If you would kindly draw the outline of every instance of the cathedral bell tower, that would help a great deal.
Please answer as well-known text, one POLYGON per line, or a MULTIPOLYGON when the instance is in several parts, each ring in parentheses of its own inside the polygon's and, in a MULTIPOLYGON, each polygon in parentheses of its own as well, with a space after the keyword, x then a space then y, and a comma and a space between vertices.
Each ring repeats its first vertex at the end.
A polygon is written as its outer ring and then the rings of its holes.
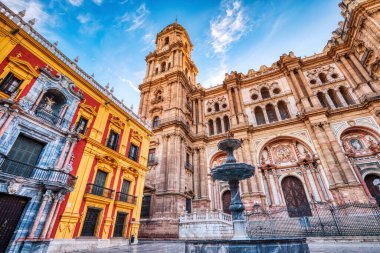
POLYGON ((196 80, 198 70, 191 58, 191 52, 193 47, 186 30, 176 22, 169 25, 156 35, 156 49, 145 57, 147 65, 145 78, 140 86, 141 98, 139 109, 139 114, 141 118, 151 122, 153 133, 150 145, 148 161, 149 171, 146 176, 144 193, 145 217, 143 214, 141 222, 146 229, 140 230, 140 237, 159 237, 164 236, 178 238, 178 221, 172 219, 186 210, 190 212, 194 195, 193 182, 194 178, 192 140, 192 126, 194 122, 194 116, 191 95, 197 89, 196 80), (144 218, 149 218, 146 223, 144 218))

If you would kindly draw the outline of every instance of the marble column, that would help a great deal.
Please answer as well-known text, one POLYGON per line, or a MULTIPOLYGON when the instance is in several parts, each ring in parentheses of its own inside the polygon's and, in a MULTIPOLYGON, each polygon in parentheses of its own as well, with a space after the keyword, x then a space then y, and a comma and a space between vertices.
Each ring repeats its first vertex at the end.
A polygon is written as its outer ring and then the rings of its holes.
POLYGON ((42 232, 41 233, 39 237, 40 238, 42 239, 45 238, 48 232, 50 226, 52 222, 52 219, 56 211, 56 209, 58 206, 58 199, 59 198, 55 197, 51 206, 48 214, 45 220, 45 221, 42 232))
POLYGON ((68 164, 69 164, 72 157, 73 151, 77 141, 76 140, 72 140, 70 148, 65 159, 65 161, 63 165, 63 168, 66 168, 68 164))
POLYGON ((342 150, 342 149, 339 144, 329 125, 325 125, 324 129, 334 152, 336 155, 339 163, 341 167, 348 182, 349 183, 357 183, 354 173, 349 164, 347 159, 342 150))
POLYGON ((67 138, 66 136, 66 141, 64 146, 62 150, 58 160, 56 164, 56 166, 58 169, 62 169, 62 167, 65 155, 66 155, 66 153, 71 137, 72 136, 68 136, 67 138))
POLYGON ((10 114, 3 124, 0 129, 0 139, 4 133, 9 126, 12 121, 14 118, 15 117, 14 112, 10 112, 10 114))
POLYGON ((50 200, 52 192, 49 189, 43 196, 41 204, 37 213, 35 217, 34 222, 28 236, 28 238, 33 238, 35 237, 35 233, 40 222, 43 212, 48 201, 50 200))
POLYGON ((42 98, 45 93, 45 90, 42 90, 39 95, 32 107, 31 111, 34 112, 39 104, 40 104, 40 102, 42 98))
MULTIPOLYGON (((317 188, 318 194, 321 199, 322 202, 325 202, 326 201, 324 197, 324 193, 323 192, 320 184, 318 179, 314 168, 311 168, 311 174, 313 178, 315 184, 317 188)), ((310 166, 311 167, 312 167, 311 163, 310 166)))
POLYGON ((271 186, 269 177, 268 172, 266 169, 263 170, 264 174, 266 183, 268 192, 269 194, 271 204, 269 205, 271 206, 275 205, 274 199, 272 191, 272 187, 271 186))
POLYGON ((56 221, 58 213, 59 213, 59 209, 60 205, 64 199, 65 196, 63 194, 59 194, 57 197, 58 199, 58 203, 56 208, 52 219, 51 218, 52 223, 51 221, 47 234, 46 238, 50 238, 51 237, 51 233, 53 229, 55 221, 56 221))

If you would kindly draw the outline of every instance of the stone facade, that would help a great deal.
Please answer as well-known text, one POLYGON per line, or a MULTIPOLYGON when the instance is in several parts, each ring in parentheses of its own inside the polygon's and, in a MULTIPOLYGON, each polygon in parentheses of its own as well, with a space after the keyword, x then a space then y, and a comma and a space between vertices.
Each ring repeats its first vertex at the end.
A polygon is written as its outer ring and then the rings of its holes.
POLYGON ((222 84, 209 88, 204 88, 196 82, 197 68, 191 57, 192 44, 185 29, 177 23, 170 24, 157 35, 155 50, 146 57, 147 66, 146 75, 140 87, 141 95, 139 113, 142 118, 152 122, 154 136, 151 140, 148 164, 150 168, 146 178, 143 205, 143 216, 140 237, 178 237, 178 215, 186 211, 203 210, 228 210, 229 189, 227 184, 213 181, 210 174, 211 168, 224 161, 226 155, 216 150, 217 143, 226 136, 226 132, 231 131, 235 138, 242 139, 242 148, 236 151, 237 160, 254 165, 256 169, 255 176, 241 183, 242 198, 248 211, 256 202, 265 208, 274 208, 282 206, 296 207, 314 201, 341 204, 349 201, 372 202, 380 195, 379 190, 373 184, 374 178, 379 178, 380 104, 380 2, 373 0, 345 0, 339 4, 344 20, 335 31, 322 52, 309 57, 299 58, 292 52, 283 55, 269 67, 262 65, 259 70, 250 70, 245 74, 233 71, 226 75, 222 84), (301 185, 299 193, 290 190, 297 185, 301 185))

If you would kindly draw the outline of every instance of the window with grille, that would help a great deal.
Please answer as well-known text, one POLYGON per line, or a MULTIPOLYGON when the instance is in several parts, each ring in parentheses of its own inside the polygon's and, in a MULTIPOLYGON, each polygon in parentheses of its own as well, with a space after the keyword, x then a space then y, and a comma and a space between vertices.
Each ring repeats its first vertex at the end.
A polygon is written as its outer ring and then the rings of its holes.
POLYGON ((128 157, 133 160, 136 161, 138 161, 138 157, 139 147, 133 144, 131 144, 128 157))
POLYGON ((141 217, 144 218, 148 218, 150 215, 151 196, 144 196, 142 200, 141 217))
POLYGON ((186 211, 187 213, 191 213, 191 206, 192 202, 190 198, 187 198, 186 201, 186 211))
POLYGON ((99 196, 103 196, 104 188, 106 182, 107 176, 108 175, 106 172, 99 170, 98 169, 95 179, 94 184, 92 188, 92 192, 91 193, 99 196))
POLYGON ((81 235, 82 236, 95 236, 96 228, 98 221, 99 215, 101 211, 101 209, 90 207, 88 207, 82 230, 81 235))
POLYGON ((1 83, 0 86, 0 90, 5 93, 9 95, 10 95, 16 91, 18 89, 22 82, 22 80, 20 80, 13 75, 13 73, 8 73, 7 75, 1 83))
POLYGON ((116 150, 118 145, 119 135, 119 134, 112 130, 111 130, 109 135, 107 143, 107 147, 112 148, 110 149, 116 150))
POLYGON ((80 116, 80 118, 78 122, 77 123, 75 130, 76 132, 81 134, 85 134, 87 127, 88 121, 89 120, 83 117, 84 116, 80 116))
POLYGON ((148 158, 148 163, 152 163, 155 162, 155 154, 156 150, 154 149, 149 149, 148 158))
POLYGON ((123 212, 117 212, 117 214, 115 224, 113 237, 123 237, 127 215, 127 213, 123 212))

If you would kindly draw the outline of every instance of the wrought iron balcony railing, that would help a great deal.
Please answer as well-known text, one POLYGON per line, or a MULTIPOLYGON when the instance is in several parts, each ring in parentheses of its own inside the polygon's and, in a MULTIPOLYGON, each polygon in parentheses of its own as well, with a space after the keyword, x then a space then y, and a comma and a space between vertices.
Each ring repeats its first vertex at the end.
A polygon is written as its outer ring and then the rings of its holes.
POLYGON ((193 166, 190 162, 186 162, 185 165, 185 169, 192 171, 193 171, 193 166))
POLYGON ((158 164, 158 160, 157 157, 153 157, 155 158, 149 158, 148 161, 148 166, 158 165, 156 164, 158 164))
POLYGON ((86 191, 84 192, 91 194, 103 197, 112 199, 114 194, 114 190, 93 184, 87 184, 86 191))
POLYGON ((124 202, 132 204, 136 204, 137 197, 132 195, 129 195, 125 193, 120 192, 116 192, 116 196, 115 200, 118 201, 124 202))
POLYGON ((62 171, 55 170, 51 169, 45 169, 37 167, 38 166, 31 165, 10 159, 6 156, 4 154, 0 154, 0 172, 3 173, 15 176, 18 176, 35 180, 41 182, 45 184, 54 184, 58 186, 65 187, 71 189, 74 187, 77 178, 69 173, 62 171))

